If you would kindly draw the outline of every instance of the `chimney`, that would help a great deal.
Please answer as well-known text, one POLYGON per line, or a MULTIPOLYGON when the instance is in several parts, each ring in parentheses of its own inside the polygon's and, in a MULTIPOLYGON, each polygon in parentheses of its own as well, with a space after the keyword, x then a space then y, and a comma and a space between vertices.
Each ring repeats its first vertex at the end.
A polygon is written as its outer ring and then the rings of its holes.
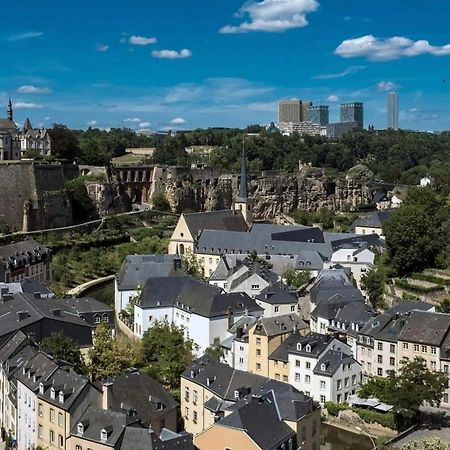
POLYGON ((238 327, 236 333, 236 338, 238 339, 242 338, 243 334, 243 330, 244 331, 242 327, 238 327))
POLYGON ((102 409, 107 410, 111 409, 110 400, 110 395, 113 388, 113 383, 105 381, 102 385, 102 409))
POLYGON ((56 317, 61 317, 61 309, 56 308, 52 310, 53 315, 56 317))
POLYGON ((228 307, 227 311, 228 321, 228 329, 232 327, 234 322, 233 317, 233 311, 232 307, 228 307))
POLYGON ((19 322, 29 317, 29 313, 26 311, 20 311, 18 312, 17 313, 17 319, 19 322))
POLYGON ((244 314, 246 316, 250 315, 249 314, 249 308, 247 307, 245 307, 244 314))

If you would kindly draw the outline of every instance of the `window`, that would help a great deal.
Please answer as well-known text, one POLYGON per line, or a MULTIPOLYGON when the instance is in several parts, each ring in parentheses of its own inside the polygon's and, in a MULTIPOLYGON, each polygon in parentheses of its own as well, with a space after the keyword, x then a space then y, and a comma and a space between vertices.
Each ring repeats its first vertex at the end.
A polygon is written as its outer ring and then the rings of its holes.
POLYGON ((324 404, 326 400, 326 397, 323 395, 321 395, 320 398, 320 403, 324 404))
POLYGON ((280 374, 276 373, 275 376, 275 380, 280 381, 280 374))
POLYGON ((97 323, 97 324, 101 322, 101 320, 100 316, 96 315, 95 318, 95 323, 97 323))
POLYGON ((108 437, 108 434, 106 430, 104 429, 102 429, 101 432, 100 437, 102 441, 107 441, 108 437))
POLYGON ((62 413, 58 413, 58 424, 61 428, 63 425, 63 415, 62 413))
POLYGON ((185 419, 188 420, 189 420, 189 409, 187 406, 185 409, 185 419))
POLYGON ((275 312, 279 312, 279 306, 275 306, 274 310, 275 312))
POLYGON ((341 403, 342 401, 342 396, 343 395, 339 394, 337 396, 337 403, 341 403))
POLYGON ((295 380, 296 382, 300 382, 301 381, 301 377, 300 373, 295 373, 295 380))
POLYGON ((378 341, 377 347, 379 351, 382 351, 383 349, 383 343, 379 342, 378 341))
POLYGON ((305 383, 310 384, 311 380, 311 376, 309 375, 305 375, 305 383))
POLYGON ((260 288, 260 285, 255 285, 257 284, 251 286, 252 291, 253 290, 256 290, 260 288))
POLYGON ((189 387, 185 387, 185 401, 188 402, 189 402, 189 387))
POLYGON ((436 370, 436 363, 435 361, 431 361, 431 368, 432 370, 436 370))
POLYGON ((256 370, 260 371, 261 369, 261 364, 260 363, 256 363, 256 370))
POLYGON ((239 358, 239 363, 243 364, 244 363, 244 359, 243 358, 239 358))
POLYGON ((449 365, 445 364, 444 367, 444 372, 447 373, 449 372, 449 365))
POLYGON ((382 376, 383 375, 383 371, 382 368, 378 368, 377 371, 378 376, 382 376))
POLYGON ((340 379, 338 380, 337 381, 337 390, 341 390, 342 388, 342 380, 340 379))
POLYGON ((54 431, 52 430, 50 430, 49 435, 50 443, 54 443, 54 431))
POLYGON ((62 435, 59 435, 58 438, 59 447, 62 448, 64 447, 64 439, 62 435))
POLYGON ((437 354, 437 350, 436 347, 431 347, 431 354, 435 355, 437 354))
POLYGON ((349 386, 349 378, 347 378, 349 377, 345 378, 344 383, 344 385, 347 389, 349 386))
POLYGON ((395 359, 394 357, 390 357, 390 364, 391 366, 395 366, 395 359))
POLYGON ((310 362, 306 362, 306 369, 311 369, 311 363, 310 362))
POLYGON ((80 445, 76 445, 76 450, 82 450, 82 447, 80 445))
POLYGON ((326 388, 326 381, 320 381, 320 388, 321 390, 325 390, 326 388))
POLYGON ((261 356, 261 351, 262 350, 258 349, 256 351, 256 356, 259 357, 261 356))
POLYGON ((356 385, 356 375, 353 375, 352 378, 352 385, 356 385))
POLYGON ((193 423, 196 424, 197 422, 198 414, 197 416, 197 411, 193 411, 193 423))
POLYGON ((55 413, 54 409, 51 408, 50 411, 50 421, 53 422, 55 421, 55 413))
POLYGON ((43 413, 43 407, 42 403, 38 403, 38 415, 42 417, 43 413))
POLYGON ((365 348, 363 348, 365 347, 361 348, 361 355, 364 356, 365 356, 365 348))
POLYGON ((296 367, 300 367, 301 365, 301 361, 300 360, 296 360, 295 363, 296 367))
POLYGON ((372 356, 372 351, 373 350, 369 349, 367 351, 367 355, 370 359, 372 356))
POLYGON ((403 348, 404 350, 408 350, 408 346, 409 348, 408 343, 403 343, 403 348))
POLYGON ((291 312, 295 312, 295 305, 291 305, 291 312))
POLYGON ((414 352, 419 352, 419 345, 418 344, 414 344, 414 352))
POLYGON ((443 397, 443 401, 444 403, 448 403, 449 401, 449 397, 447 393, 445 393, 443 397))
POLYGON ((239 351, 244 351, 244 347, 242 346, 241 345, 239 349, 241 350, 239 351))
POLYGON ((196 405, 198 400, 198 394, 197 390, 194 390, 193 393, 193 404, 196 405))
POLYGON ((262 338, 258 337, 256 339, 256 345, 261 345, 261 339, 262 338))
POLYGON ((422 345, 422 353, 427 353, 427 346, 426 345, 422 345))
POLYGON ((395 344, 390 344, 390 353, 395 353, 395 344))
POLYGON ((381 364, 383 363, 383 359, 382 355, 378 355, 377 358, 377 362, 381 364))
POLYGON ((287 375, 283 375, 283 382, 288 382, 288 376, 287 375))
POLYGON ((39 424, 38 427, 38 437, 42 439, 43 437, 43 426, 39 424))

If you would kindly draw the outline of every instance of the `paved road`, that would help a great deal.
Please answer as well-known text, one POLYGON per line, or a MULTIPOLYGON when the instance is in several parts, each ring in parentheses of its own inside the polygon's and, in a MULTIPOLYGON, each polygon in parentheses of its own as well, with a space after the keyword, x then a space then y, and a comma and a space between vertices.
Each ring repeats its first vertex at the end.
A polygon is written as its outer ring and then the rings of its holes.
POLYGON ((413 440, 432 437, 438 437, 449 442, 450 442, 450 411, 441 408, 423 407, 421 410, 423 415, 426 419, 423 427, 420 428, 394 444, 394 448, 401 448, 402 445, 413 440))

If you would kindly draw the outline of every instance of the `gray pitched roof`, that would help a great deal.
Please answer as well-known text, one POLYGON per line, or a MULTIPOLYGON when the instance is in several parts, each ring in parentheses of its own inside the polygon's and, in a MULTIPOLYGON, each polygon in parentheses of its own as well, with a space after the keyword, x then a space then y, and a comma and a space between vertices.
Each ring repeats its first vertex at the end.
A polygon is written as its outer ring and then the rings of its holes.
POLYGON ((207 317, 216 317, 228 314, 228 308, 232 308, 234 313, 243 312, 247 310, 250 312, 261 312, 262 310, 253 299, 246 294, 242 293, 231 293, 225 294, 218 288, 189 276, 181 276, 177 277, 151 278, 147 280, 142 293, 140 306, 143 308, 151 308, 176 306, 191 312, 207 317))
POLYGON ((144 285, 148 278, 153 277, 161 277, 182 275, 186 274, 181 269, 181 259, 176 255, 128 255, 125 259, 117 275, 117 285, 119 290, 135 290, 138 285, 144 285))
POLYGON ((248 226, 241 212, 228 209, 230 210, 222 210, 206 212, 183 214, 184 218, 192 236, 195 239, 201 230, 207 230, 240 231, 245 232, 248 230, 248 226))
POLYGON ((274 305, 297 303, 298 299, 296 291, 291 291, 288 287, 278 283, 272 285, 267 287, 260 292, 260 294, 255 297, 257 300, 274 305))
POLYGON ((341 365, 354 364, 359 364, 352 356, 341 351, 329 350, 322 355, 315 366, 313 370, 314 374, 319 375, 329 376, 330 377, 334 375, 341 365))
POLYGON ((366 227, 381 228, 384 222, 388 220, 393 211, 375 211, 367 215, 359 218, 352 224, 352 228, 357 226, 362 227, 366 227))
POLYGON ((177 404, 169 392, 164 389, 159 383, 149 376, 138 371, 129 370, 121 375, 104 380, 103 383, 108 389, 108 395, 111 401, 111 409, 118 411, 123 411, 125 407, 130 410, 135 410, 137 415, 144 425, 148 425, 154 420, 161 416, 165 415, 176 408, 177 404))
POLYGON ((19 330, 6 341, 0 348, 0 361, 5 361, 12 356, 22 348, 29 343, 29 340, 25 334, 20 330, 19 330))
POLYGON ((0 118, 0 131, 6 130, 11 131, 17 131, 19 130, 17 126, 14 121, 4 118, 0 118))
POLYGON ((8 260, 8 258, 12 258, 18 260, 23 256, 30 255, 42 255, 50 253, 50 249, 32 239, 28 239, 20 242, 0 246, 0 259, 8 260))
POLYGON ((132 425, 125 428, 122 441, 120 446, 120 450, 175 450, 195 450, 192 435, 185 433, 176 434, 167 430, 163 429, 159 437, 153 432, 147 428, 143 428, 138 425, 132 425))
POLYGON ((450 316, 449 314, 420 311, 412 311, 409 316, 407 316, 405 325, 398 335, 398 339, 404 341, 428 345, 439 347, 444 341, 450 329, 450 316))
POLYGON ((254 327, 254 335, 275 336, 288 333, 293 332, 297 330, 307 329, 308 325, 294 313, 290 314, 282 315, 274 317, 263 317, 258 320, 253 327, 254 327))
POLYGON ((275 395, 271 392, 263 396, 255 398, 251 397, 245 404, 228 416, 216 423, 217 426, 243 430, 261 449, 266 450, 276 449, 290 438, 294 439, 296 435, 294 431, 281 420, 277 407, 275 395))
POLYGON ((91 297, 83 297, 79 298, 72 298, 60 299, 59 302, 67 307, 68 310, 72 310, 75 314, 80 315, 85 313, 104 312, 111 312, 114 310, 104 303, 97 300, 91 297))

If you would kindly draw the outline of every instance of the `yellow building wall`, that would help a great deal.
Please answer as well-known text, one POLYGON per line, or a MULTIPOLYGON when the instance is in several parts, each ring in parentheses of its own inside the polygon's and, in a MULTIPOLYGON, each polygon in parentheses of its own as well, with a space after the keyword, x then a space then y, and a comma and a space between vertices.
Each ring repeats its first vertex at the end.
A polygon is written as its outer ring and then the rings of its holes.
POLYGON ((272 360, 268 360, 269 370, 269 378, 279 381, 290 383, 289 376, 289 363, 282 361, 272 360))
POLYGON ((235 450, 260 450, 260 447, 255 444, 243 431, 225 427, 215 424, 194 438, 194 445, 200 450, 222 450, 226 449, 235 450))
POLYGON ((36 427, 36 446, 40 446, 45 449, 51 450, 55 449, 66 449, 66 439, 70 434, 70 414, 54 405, 38 398, 36 427), (63 446, 60 445, 60 436, 62 436, 63 446), (53 431, 53 442, 51 442, 51 431, 53 431))

